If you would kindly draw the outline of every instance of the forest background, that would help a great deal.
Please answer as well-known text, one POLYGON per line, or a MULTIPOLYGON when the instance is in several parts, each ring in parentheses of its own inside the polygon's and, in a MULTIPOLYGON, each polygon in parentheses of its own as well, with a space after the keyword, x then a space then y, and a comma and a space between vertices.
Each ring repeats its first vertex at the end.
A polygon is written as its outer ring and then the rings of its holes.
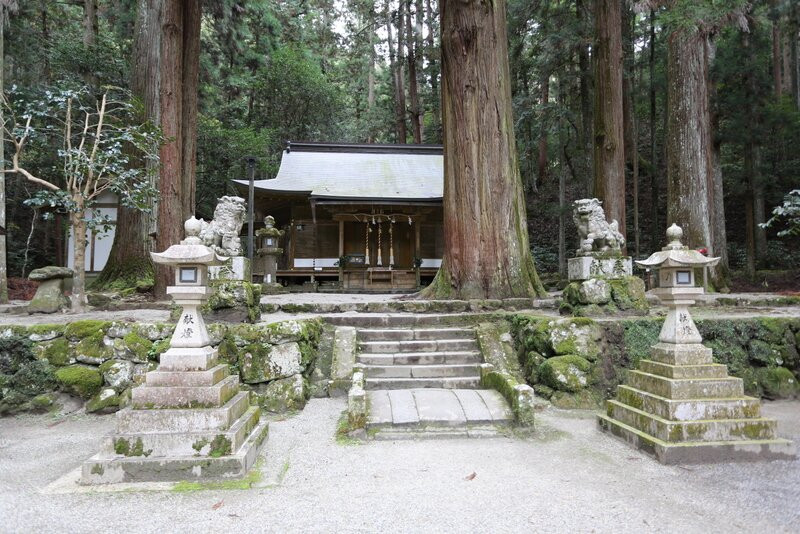
MULTIPOLYGON (((202 2, 198 78, 182 90, 198 95, 195 213, 209 220, 218 197, 233 192, 230 180, 245 177, 245 156, 258 155, 257 179, 274 177, 286 140, 394 143, 442 143, 440 104, 439 18, 437 0, 218 0, 202 2)), ((621 36, 623 88, 621 126, 624 137, 624 211, 629 253, 640 258, 663 246, 667 212, 668 121, 679 112, 668 98, 669 41, 676 23, 671 3, 594 0, 508 0, 508 28, 514 122, 528 214, 528 225, 538 270, 545 280, 562 271, 577 239, 571 219, 571 201, 598 194, 593 146, 597 139, 598 91, 603 89, 601 41, 617 19, 621 36), (620 15, 607 20, 609 9, 620 15)), ((797 236, 777 237, 781 224, 765 229, 760 226, 789 191, 800 187, 800 4, 793 0, 703 0, 709 11, 683 14, 703 30, 708 70, 693 74, 708 77, 714 175, 724 190, 724 227, 729 268, 742 272, 737 288, 762 287, 767 277, 755 278, 756 269, 791 270, 800 266, 797 236)), ((0 0, 6 21, 3 63, 6 90, 36 92, 43 88, 85 84, 131 88, 136 95, 158 50, 143 49, 139 36, 150 12, 159 11, 164 0, 47 0, 15 2, 0 0)), ((27 202, 37 190, 20 175, 6 174, 8 275, 19 277, 65 256, 67 218, 27 202)), ((25 154, 26 164, 42 176, 59 181, 57 151, 40 147, 25 154)), ((688 67, 677 74, 691 77, 688 67)))

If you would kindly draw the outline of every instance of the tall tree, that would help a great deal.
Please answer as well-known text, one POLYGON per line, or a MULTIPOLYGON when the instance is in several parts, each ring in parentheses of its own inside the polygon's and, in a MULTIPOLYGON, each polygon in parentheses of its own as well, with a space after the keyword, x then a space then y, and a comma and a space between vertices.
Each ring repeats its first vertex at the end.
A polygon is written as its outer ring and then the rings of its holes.
MULTIPOLYGON (((706 248, 711 256, 716 254, 714 229, 724 227, 724 223, 713 221, 718 214, 714 208, 715 202, 713 145, 709 101, 709 68, 713 55, 713 37, 728 21, 735 20, 745 30, 748 25, 743 13, 747 3, 743 0, 731 0, 720 5, 708 0, 698 2, 686 0, 644 1, 644 7, 651 9, 663 3, 669 7, 666 17, 668 32, 668 49, 667 68, 668 84, 667 173, 668 177, 667 198, 669 220, 683 226, 686 245, 695 248, 706 248)), ((717 288, 727 287, 723 266, 718 266, 712 273, 712 281, 717 288)))
MULTIPOLYGON (((162 132, 167 141, 162 145, 160 177, 159 182, 158 225, 156 248, 161 251, 183 238, 183 222, 194 212, 197 107, 200 25, 201 15, 199 3, 192 0, 163 0, 160 67, 161 79, 160 92, 161 124, 162 132)), ((157 296, 163 296, 172 277, 169 269, 156 267, 155 291, 157 296)))
POLYGON ((623 64, 621 10, 620 0, 595 0, 595 45, 593 54, 595 79, 594 112, 594 193, 603 203, 606 217, 618 220, 620 230, 625 236, 625 147, 623 131, 623 64))
MULTIPOLYGON (((402 12, 398 13, 391 11, 390 0, 386 0, 384 7, 384 13, 386 21, 387 33, 387 43, 389 51, 390 64, 394 101, 395 133, 395 142, 405 144, 407 135, 405 116, 405 93, 403 79, 402 56, 402 35, 403 21, 402 12), (397 19, 397 44, 396 49, 393 39, 393 19, 397 19)), ((403 4, 401 1, 401 8, 403 4)))
MULTIPOLYGON (((7 269, 6 210, 5 163, 4 138, 0 134, 0 303, 8 303, 7 269)), ((0 133, 2 133, 2 126, 4 122, 4 107, 2 103, 2 97, 4 90, 5 55, 4 53, 5 27, 8 14, 17 10, 17 0, 0 0, 0 133)))
POLYGON ((442 98, 444 145, 444 251, 442 264, 432 284, 421 293, 426 298, 480 298, 533 297, 544 292, 535 268, 529 244, 525 203, 516 150, 511 109, 510 71, 508 62, 505 0, 486 2, 479 0, 442 0, 440 5, 442 66, 442 98))
MULTIPOLYGON (((156 229, 154 205, 147 211, 134 209, 121 204, 118 208, 114 239, 108 259, 94 286, 99 288, 116 286, 131 287, 139 285, 143 288, 152 285, 153 267, 149 255, 153 245, 151 235, 156 229)), ((160 97, 159 93, 160 81, 160 64, 161 8, 162 0, 138 0, 131 67, 130 82, 131 92, 142 102, 144 118, 154 124, 159 124, 160 97)), ((135 164, 152 166, 157 164, 151 160, 142 160, 133 155, 135 164)), ((149 176, 156 176, 156 169, 151 169, 149 176)))

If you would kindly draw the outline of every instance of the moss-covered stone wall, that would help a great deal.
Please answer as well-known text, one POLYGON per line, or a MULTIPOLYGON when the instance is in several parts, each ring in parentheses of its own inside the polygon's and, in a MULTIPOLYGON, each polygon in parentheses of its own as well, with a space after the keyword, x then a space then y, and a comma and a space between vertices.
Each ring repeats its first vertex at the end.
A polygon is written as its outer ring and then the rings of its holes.
MULTIPOLYGON (((45 411, 56 408, 60 395, 66 394, 84 400, 86 411, 101 413, 113 412, 124 406, 129 398, 130 388, 143 382, 145 373, 156 368, 161 354, 167 350, 174 325, 167 323, 152 324, 85 320, 62 325, 0 326, 0 415, 29 411, 45 411)), ((268 324, 208 324, 212 345, 218 347, 220 360, 229 365, 232 373, 237 373, 245 387, 253 390, 261 406, 273 412, 302 408, 309 394, 309 379, 316 368, 318 349, 323 326, 319 319, 292 320, 268 324)))
MULTIPOLYGON (((588 318, 555 318, 518 314, 510 318, 515 347, 526 378, 538 394, 551 400, 554 405, 562 407, 596 407, 605 399, 613 396, 617 385, 623 381, 625 370, 634 368, 639 360, 648 357, 651 344, 656 343, 664 319, 652 318, 632 318, 619 320, 595 321, 588 318)), ((713 348, 715 361, 728 365, 730 375, 743 378, 746 394, 773 399, 800 397, 800 386, 797 379, 800 374, 800 318, 764 318, 742 319, 712 319, 698 320, 697 325, 706 346, 713 348)))

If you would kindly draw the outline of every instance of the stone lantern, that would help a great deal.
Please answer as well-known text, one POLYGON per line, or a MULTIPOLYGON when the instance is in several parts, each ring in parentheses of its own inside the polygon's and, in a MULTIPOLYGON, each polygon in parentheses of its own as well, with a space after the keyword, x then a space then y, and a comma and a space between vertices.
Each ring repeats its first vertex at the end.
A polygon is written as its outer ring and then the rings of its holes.
POLYGON ((277 290, 282 288, 277 282, 276 278, 277 268, 277 258, 283 253, 283 249, 278 247, 279 239, 284 233, 275 227, 275 219, 271 216, 267 216, 264 220, 264 228, 260 229, 256 232, 256 236, 259 240, 257 254, 262 260, 264 268, 264 276, 262 284, 262 292, 270 292, 270 290, 277 290))
POLYGON ((204 245, 199 237, 202 222, 192 216, 184 225, 186 237, 180 244, 171 246, 163 253, 150 253, 154 263, 175 267, 175 285, 167 287, 167 294, 171 295, 175 304, 183 307, 183 312, 170 343, 170 348, 194 348, 210 346, 210 339, 203 319, 198 309, 207 299, 212 291, 208 286, 208 266, 222 265, 226 258, 220 256, 212 249, 204 245))
POLYGON ((713 267, 719 262, 719 258, 709 258, 697 251, 690 249, 682 244, 683 230, 673 223, 666 232, 668 243, 662 250, 652 254, 648 259, 636 262, 640 267, 656 270, 658 274, 659 287, 652 291, 669 310, 659 337, 659 342, 672 344, 701 343, 702 339, 692 319, 688 309, 704 291, 703 287, 695 287, 695 268, 713 267))
POLYGON ((657 270, 660 287, 652 290, 669 309, 656 344, 652 345, 649 358, 640 360, 636 369, 629 370, 625 382, 618 387, 616 399, 607 400, 606 413, 597 415, 600 429, 611 433, 667 464, 705 463, 725 461, 746 461, 794 458, 795 448, 793 442, 777 437, 777 421, 760 416, 760 400, 744 395, 742 379, 729 376, 726 365, 714 363, 712 349, 703 345, 701 336, 689 312, 689 307, 705 290, 695 286, 694 269, 715 265, 720 258, 710 258, 686 247, 680 241, 683 234, 681 228, 674 224, 667 231, 668 245, 645 260, 636 262, 641 266, 657 270))
POLYGON ((236 478, 245 475, 256 459, 259 446, 267 435, 268 424, 260 418, 260 408, 250 405, 249 393, 239 390, 239 376, 230 374, 229 366, 218 359, 218 349, 212 346, 203 318, 198 309, 212 292, 207 286, 209 266, 221 264, 225 258, 218 256, 214 249, 203 244, 200 238, 201 222, 193 217, 185 223, 186 239, 160 253, 151 253, 154 262, 175 267, 175 285, 167 287, 167 292, 183 310, 171 339, 169 349, 160 356, 158 369, 145 374, 145 383, 131 390, 131 405, 117 413, 116 431, 109 436, 100 452, 83 464, 80 484, 101 484, 125 482, 169 481, 236 478))

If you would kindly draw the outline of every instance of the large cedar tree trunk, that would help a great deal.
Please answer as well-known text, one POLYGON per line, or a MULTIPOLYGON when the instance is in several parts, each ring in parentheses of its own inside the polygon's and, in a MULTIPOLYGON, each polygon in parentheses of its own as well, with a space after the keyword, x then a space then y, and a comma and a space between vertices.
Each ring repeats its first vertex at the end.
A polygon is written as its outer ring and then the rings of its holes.
MULTIPOLYGON (((667 161, 668 186, 667 190, 668 224, 676 223, 684 229, 684 243, 691 248, 707 248, 709 255, 715 255, 713 229, 714 206, 713 195, 713 157, 708 83, 709 53, 708 36, 698 31, 678 30, 668 36, 668 88, 667 161)), ((717 268, 711 272, 712 281, 716 287, 722 287, 726 284, 717 268)))
MULTIPOLYGON (((131 287, 140 281, 153 276, 153 266, 149 256, 153 243, 150 235, 155 229, 155 213, 146 213, 136 209, 128 208, 120 204, 118 208, 117 222, 114 239, 108 260, 94 286, 101 287, 120 281, 131 287)), ((137 17, 135 25, 130 85, 132 93, 143 102, 145 118, 158 125, 160 102, 159 90, 160 80, 160 33, 161 0, 138 0, 137 17)), ((137 164, 154 166, 153 162, 143 162, 139 159, 137 164)), ((151 208, 156 207, 154 198, 151 208)))
MULTIPOLYGON (((182 107, 182 134, 183 138, 182 149, 182 222, 194 215, 196 184, 195 175, 196 171, 197 129, 200 43, 201 11, 201 2, 193 0, 185 0, 183 4, 183 45, 182 49, 183 59, 181 96, 183 100, 182 107)), ((181 223, 181 233, 183 227, 181 223)))
POLYGON ((595 0, 595 49, 594 56, 595 88, 594 111, 594 195, 602 201, 606 216, 609 220, 616 219, 619 224, 619 230, 625 236, 625 163, 623 125, 623 62, 621 24, 621 9, 619 0, 595 0))
POLYGON ((444 235, 445 247, 442 265, 432 284, 421 293, 424 298, 476 298, 533 297, 544 294, 530 250, 522 184, 518 166, 511 109, 511 93, 507 45, 505 0, 486 2, 478 0, 444 0, 440 3, 442 54, 442 100, 444 143, 444 235))
MULTIPOLYGON (((160 169, 156 249, 161 251, 178 242, 182 238, 183 216, 182 157, 183 153, 182 120, 182 110, 183 100, 181 92, 183 77, 183 2, 179 0, 164 0, 162 15, 161 48, 161 76, 160 97, 162 134, 167 141, 162 146, 160 152, 160 169)), ((156 266, 155 292, 157 296, 163 296, 172 279, 170 269, 162 266, 156 266)))

